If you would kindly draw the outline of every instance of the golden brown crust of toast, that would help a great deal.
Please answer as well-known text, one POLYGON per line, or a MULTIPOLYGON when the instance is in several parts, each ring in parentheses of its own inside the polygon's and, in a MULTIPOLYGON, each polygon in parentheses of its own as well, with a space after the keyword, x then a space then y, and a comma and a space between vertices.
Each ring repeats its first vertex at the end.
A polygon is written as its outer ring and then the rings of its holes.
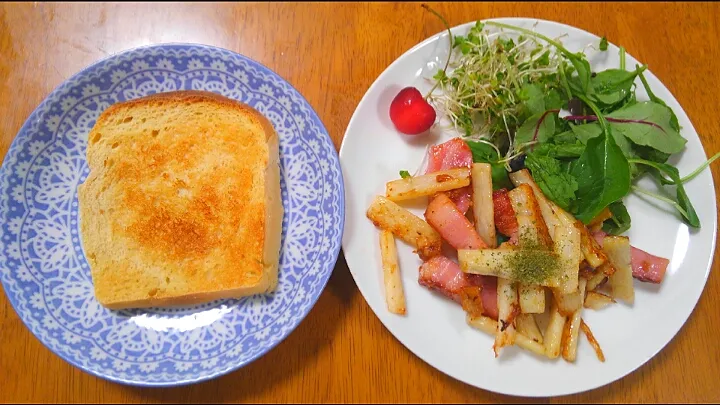
POLYGON ((183 305, 266 292, 276 286, 280 225, 274 218, 282 217, 279 188, 279 170, 276 178, 268 178, 273 164, 277 165, 277 135, 269 121, 257 111, 246 105, 209 92, 183 91, 159 94, 113 105, 104 111, 89 135, 88 158, 91 174, 79 190, 81 218, 81 235, 91 269, 97 298, 103 305, 112 308, 183 305))

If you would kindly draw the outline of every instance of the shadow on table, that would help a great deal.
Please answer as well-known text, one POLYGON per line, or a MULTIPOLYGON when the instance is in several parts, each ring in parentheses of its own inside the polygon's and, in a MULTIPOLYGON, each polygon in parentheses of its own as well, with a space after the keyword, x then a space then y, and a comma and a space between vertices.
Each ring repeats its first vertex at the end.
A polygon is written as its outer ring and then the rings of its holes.
POLYGON ((191 385, 173 388, 155 388, 125 387, 131 395, 151 401, 192 403, 225 402, 246 402, 260 399, 269 391, 284 386, 283 383, 294 378, 306 368, 313 366, 314 360, 322 352, 330 349, 342 319, 346 314, 354 297, 359 293, 348 269, 343 253, 341 252, 336 266, 324 291, 318 301, 308 315, 288 337, 265 355, 240 369, 213 380, 191 385))

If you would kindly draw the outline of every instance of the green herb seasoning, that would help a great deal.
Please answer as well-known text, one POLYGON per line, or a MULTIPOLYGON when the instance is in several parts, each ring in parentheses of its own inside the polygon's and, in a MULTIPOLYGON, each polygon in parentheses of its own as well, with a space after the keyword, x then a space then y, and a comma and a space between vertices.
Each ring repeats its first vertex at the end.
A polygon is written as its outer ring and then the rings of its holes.
POLYGON ((530 249, 520 249, 508 257, 508 264, 512 272, 513 279, 523 283, 532 284, 541 284, 548 280, 553 278, 558 274, 560 267, 560 260, 556 254, 548 250, 530 249))

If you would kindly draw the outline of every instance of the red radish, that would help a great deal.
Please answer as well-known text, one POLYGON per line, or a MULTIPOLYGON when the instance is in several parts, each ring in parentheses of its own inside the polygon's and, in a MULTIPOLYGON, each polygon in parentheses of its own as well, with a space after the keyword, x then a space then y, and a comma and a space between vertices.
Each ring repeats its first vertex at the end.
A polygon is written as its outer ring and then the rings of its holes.
POLYGON ((436 117, 436 112, 432 106, 427 102, 417 88, 413 87, 406 87, 399 92, 392 102, 390 108, 390 117, 397 130, 408 135, 418 135, 428 130, 434 124, 436 117))
MULTIPOLYGON (((391 120, 398 131, 407 135, 418 135, 423 133, 430 129, 434 123, 436 118, 436 111, 427 101, 430 95, 437 85, 437 82, 425 97, 424 97, 416 87, 405 87, 396 95, 391 104, 389 114, 391 120)), ((448 24, 442 16, 423 3, 422 7, 434 14, 443 21, 448 31, 450 43, 450 49, 448 53, 448 58, 444 70, 445 72, 448 66, 453 44, 452 34, 448 24)))

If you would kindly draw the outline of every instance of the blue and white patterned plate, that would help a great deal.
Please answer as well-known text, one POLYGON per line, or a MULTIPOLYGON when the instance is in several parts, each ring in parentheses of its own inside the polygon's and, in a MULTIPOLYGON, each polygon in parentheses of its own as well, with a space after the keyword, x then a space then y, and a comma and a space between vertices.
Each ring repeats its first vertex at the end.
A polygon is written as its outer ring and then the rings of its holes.
POLYGON ((302 321, 322 293, 337 260, 344 223, 344 185, 336 151, 319 117, 298 91, 271 70, 246 57, 225 50, 201 45, 174 44, 143 47, 112 56, 83 70, 57 88, 29 117, 11 146, 0 171, 0 277, 6 293, 19 316, 41 342, 70 363, 96 376, 131 385, 158 386, 189 384, 220 376, 250 363, 274 347, 302 321), (278 289, 272 294, 220 301, 188 308, 108 311, 95 300, 90 271, 79 242, 77 212, 77 186, 89 175, 85 156, 87 135, 100 113, 113 103, 161 92, 190 89, 211 91, 250 104, 271 120, 280 138, 282 200, 285 211, 278 289))

